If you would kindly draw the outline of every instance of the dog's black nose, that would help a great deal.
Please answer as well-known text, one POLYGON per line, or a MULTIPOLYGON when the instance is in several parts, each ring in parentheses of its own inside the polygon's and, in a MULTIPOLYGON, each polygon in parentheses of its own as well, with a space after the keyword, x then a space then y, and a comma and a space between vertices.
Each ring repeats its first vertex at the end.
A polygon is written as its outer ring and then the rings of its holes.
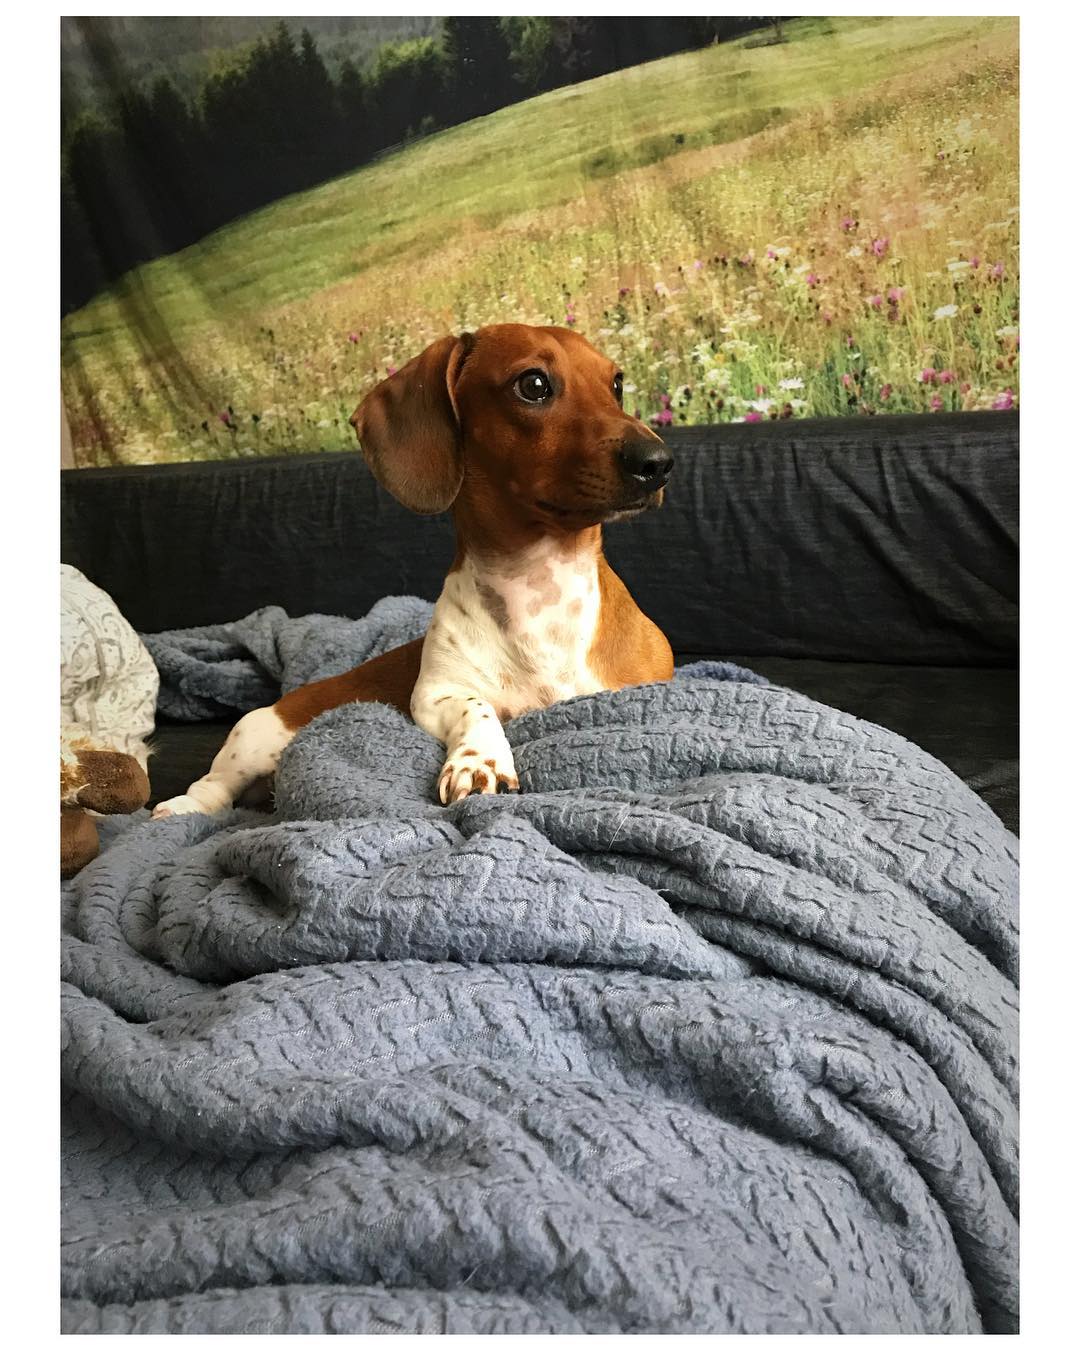
POLYGON ((668 480, 674 461, 666 446, 659 442, 651 440, 642 440, 624 446, 618 456, 624 472, 634 481, 652 491, 664 486, 668 480))

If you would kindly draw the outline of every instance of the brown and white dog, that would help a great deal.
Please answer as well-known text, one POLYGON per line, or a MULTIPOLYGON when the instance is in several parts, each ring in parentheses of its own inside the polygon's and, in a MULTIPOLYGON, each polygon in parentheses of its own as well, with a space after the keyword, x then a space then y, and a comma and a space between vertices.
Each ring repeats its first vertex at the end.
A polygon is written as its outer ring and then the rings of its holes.
POLYGON ((205 775, 180 796, 156 806, 154 817, 224 810, 258 780, 270 776, 295 732, 320 713, 350 701, 381 701, 396 707, 447 747, 438 783, 439 800, 452 803, 468 795, 518 789, 518 778, 502 723, 529 710, 578 695, 671 678, 674 666, 669 642, 636 605, 601 553, 601 525, 659 505, 674 461, 659 436, 622 410, 622 376, 613 363, 570 329, 505 324, 439 340, 368 394, 351 418, 366 460, 378 481, 405 505, 424 515, 453 510, 457 552, 425 635, 339 676, 305 686, 240 719, 205 775))

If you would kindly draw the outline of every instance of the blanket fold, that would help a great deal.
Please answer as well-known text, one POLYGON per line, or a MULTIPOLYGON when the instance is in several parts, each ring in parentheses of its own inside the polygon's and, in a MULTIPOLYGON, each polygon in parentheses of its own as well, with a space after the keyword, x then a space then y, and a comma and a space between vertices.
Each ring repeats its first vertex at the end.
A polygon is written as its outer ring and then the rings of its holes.
MULTIPOLYGON (((70 1332, 811 1332, 944 1334, 1017 1328, 1017 841, 948 769, 897 736, 729 667, 685 669, 670 683, 571 700, 508 725, 523 792, 440 806, 434 793, 442 747, 392 709, 373 704, 335 708, 303 730, 281 758, 273 816, 247 811, 111 824, 103 854, 64 890, 64 1329, 70 1332)), ((157 651, 186 654, 164 681, 192 716, 312 673, 348 668, 362 648, 415 637, 423 608, 396 603, 349 628, 262 612, 239 643, 235 624, 200 656, 195 635, 163 635, 157 651)))

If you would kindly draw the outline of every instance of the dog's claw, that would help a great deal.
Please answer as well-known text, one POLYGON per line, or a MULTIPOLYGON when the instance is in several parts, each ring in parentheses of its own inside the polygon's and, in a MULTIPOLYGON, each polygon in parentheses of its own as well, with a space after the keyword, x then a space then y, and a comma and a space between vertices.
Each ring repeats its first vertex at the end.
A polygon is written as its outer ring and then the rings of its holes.
POLYGON ((475 752, 470 757, 456 751, 448 757, 438 781, 439 799, 444 804, 454 804, 473 794, 492 795, 520 790, 511 752, 508 745, 504 750, 499 750, 491 757, 478 764, 475 752))

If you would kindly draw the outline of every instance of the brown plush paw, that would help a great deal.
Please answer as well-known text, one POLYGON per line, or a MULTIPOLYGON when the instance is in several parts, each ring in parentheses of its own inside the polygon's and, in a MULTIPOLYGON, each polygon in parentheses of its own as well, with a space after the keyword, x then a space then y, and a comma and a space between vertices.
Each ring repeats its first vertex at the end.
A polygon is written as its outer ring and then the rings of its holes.
POLYGON ((97 855, 99 850, 99 839, 95 821, 80 807, 62 807, 60 825, 60 858, 62 878, 71 878, 97 855))
POLYGON ((146 773, 136 759, 126 753, 98 750, 79 750, 77 754, 80 768, 86 781, 74 794, 77 805, 104 814, 128 814, 144 806, 150 796, 150 786, 146 773))

